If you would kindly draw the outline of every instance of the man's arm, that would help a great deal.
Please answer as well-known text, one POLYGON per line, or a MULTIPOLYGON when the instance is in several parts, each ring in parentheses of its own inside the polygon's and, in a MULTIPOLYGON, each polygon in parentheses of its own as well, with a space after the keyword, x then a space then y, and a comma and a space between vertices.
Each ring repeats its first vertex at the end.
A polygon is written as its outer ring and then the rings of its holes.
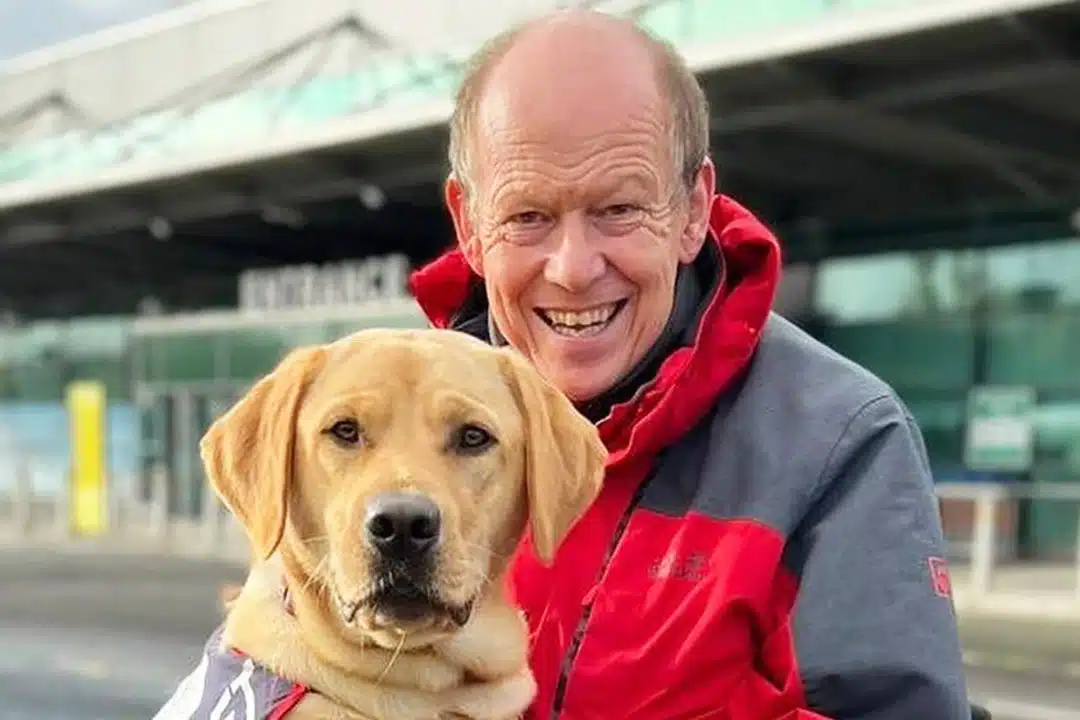
POLYGON ((808 702, 813 710, 828 717, 849 720, 965 720, 972 716, 966 696, 958 634, 945 567, 945 545, 923 440, 906 409, 891 395, 869 402, 852 419, 827 461, 815 503, 789 546, 787 561, 801 577, 794 618, 795 643, 808 702))

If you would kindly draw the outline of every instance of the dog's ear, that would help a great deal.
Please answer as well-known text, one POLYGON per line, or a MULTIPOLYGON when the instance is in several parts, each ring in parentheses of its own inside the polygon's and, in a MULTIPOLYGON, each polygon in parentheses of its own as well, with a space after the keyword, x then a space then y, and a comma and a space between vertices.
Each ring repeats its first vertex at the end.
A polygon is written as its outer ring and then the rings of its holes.
POLYGON ((275 551, 282 538, 286 515, 286 498, 293 470, 296 422, 301 399, 325 360, 326 350, 320 346, 295 349, 289 353, 270 374, 259 380, 239 402, 213 423, 200 442, 200 453, 208 480, 217 494, 244 526, 258 558, 266 559, 275 551))
POLYGON ((546 382, 533 367, 513 350, 503 350, 503 371, 513 392, 522 417, 525 434, 525 469, 533 545, 540 560, 547 564, 551 563, 562 540, 595 499, 603 481, 607 452, 594 426, 580 414, 563 394, 546 382))

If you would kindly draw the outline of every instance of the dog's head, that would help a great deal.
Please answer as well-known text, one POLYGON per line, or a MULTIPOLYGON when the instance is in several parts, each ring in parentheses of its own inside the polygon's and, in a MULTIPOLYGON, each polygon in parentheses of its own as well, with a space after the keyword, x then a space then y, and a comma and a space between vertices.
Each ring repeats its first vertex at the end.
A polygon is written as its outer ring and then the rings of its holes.
POLYGON ((348 634, 357 633, 385 644, 404 634, 432 637, 466 623, 473 603, 501 576, 507 560, 528 524, 538 556, 550 563, 563 537, 595 498, 602 480, 605 452, 594 427, 517 355, 450 331, 367 330, 330 345, 296 349, 209 429, 200 446, 210 483, 247 530, 257 556, 266 558, 277 551, 308 576, 294 592, 315 592, 348 634))

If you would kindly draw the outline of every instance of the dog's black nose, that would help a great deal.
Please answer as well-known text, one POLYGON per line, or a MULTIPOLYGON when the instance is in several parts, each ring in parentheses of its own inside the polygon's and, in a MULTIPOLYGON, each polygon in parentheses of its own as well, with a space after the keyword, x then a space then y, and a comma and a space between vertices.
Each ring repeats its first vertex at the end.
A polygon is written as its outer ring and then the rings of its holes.
POLYGON ((365 525, 369 540, 378 551, 385 556, 405 560, 425 554, 433 549, 439 537, 441 522, 439 508, 425 496, 413 493, 385 493, 375 497, 368 506, 365 525))

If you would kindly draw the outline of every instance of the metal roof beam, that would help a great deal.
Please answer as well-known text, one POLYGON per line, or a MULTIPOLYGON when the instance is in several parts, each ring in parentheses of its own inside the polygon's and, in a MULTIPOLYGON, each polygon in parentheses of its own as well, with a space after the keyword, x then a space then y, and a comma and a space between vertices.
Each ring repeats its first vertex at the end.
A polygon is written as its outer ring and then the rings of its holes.
POLYGON ((1072 76, 1080 73, 1080 66, 1073 62, 1040 62, 1018 66, 1014 64, 980 70, 968 69, 933 78, 881 83, 880 81, 861 83, 856 80, 845 81, 846 90, 840 90, 832 86, 828 80, 817 80, 814 97, 738 111, 729 115, 719 115, 713 119, 713 132, 726 135, 792 124, 832 112, 839 104, 850 104, 868 108, 886 110, 1015 88, 1019 88, 1072 76))

